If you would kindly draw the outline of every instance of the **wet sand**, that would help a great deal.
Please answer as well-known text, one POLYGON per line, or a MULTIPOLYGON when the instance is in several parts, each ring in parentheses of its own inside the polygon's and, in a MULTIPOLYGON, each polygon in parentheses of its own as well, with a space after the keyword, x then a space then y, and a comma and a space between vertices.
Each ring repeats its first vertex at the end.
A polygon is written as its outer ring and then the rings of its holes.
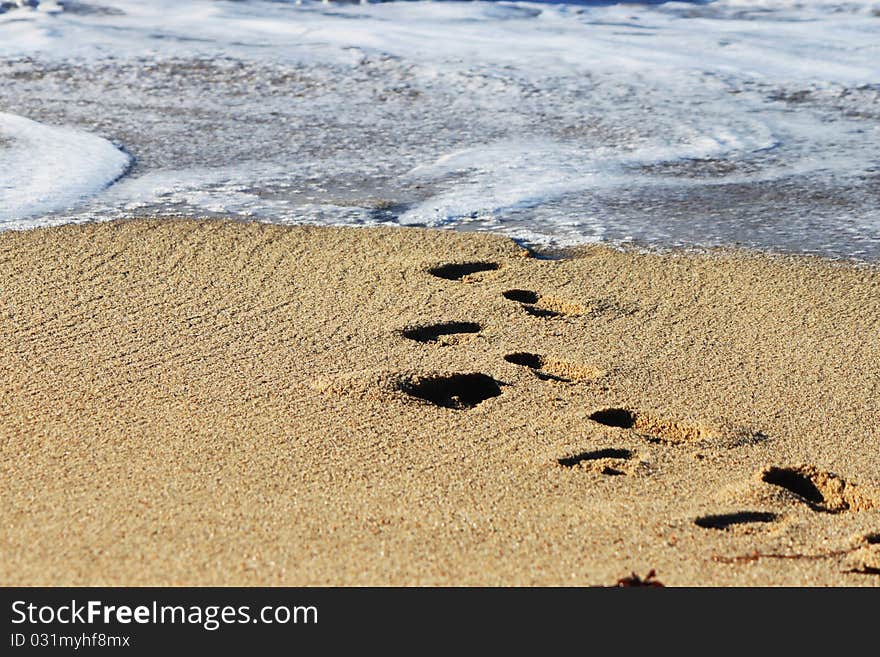
POLYGON ((737 252, 640 254, 595 247, 564 260, 537 260, 504 237, 413 229, 290 228, 256 223, 141 220, 0 233, 0 498, 4 519, 0 540, 0 583, 32 585, 351 585, 605 585, 652 570, 667 585, 879 585, 880 570, 880 269, 801 257, 776 257, 737 252))

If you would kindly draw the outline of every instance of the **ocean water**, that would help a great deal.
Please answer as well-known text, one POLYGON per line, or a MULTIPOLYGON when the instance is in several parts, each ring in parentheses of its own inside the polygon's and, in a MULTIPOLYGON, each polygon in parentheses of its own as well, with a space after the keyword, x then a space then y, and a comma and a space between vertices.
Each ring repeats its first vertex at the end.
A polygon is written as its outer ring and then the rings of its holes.
POLYGON ((880 258, 880 1, 719 0, 704 2, 396 2, 368 3, 194 0, 96 0, 88 2, 35 2, 0 13, 0 229, 136 216, 230 216, 284 223, 421 225, 503 233, 533 244, 564 245, 601 241, 661 247, 730 245, 876 261, 880 258))

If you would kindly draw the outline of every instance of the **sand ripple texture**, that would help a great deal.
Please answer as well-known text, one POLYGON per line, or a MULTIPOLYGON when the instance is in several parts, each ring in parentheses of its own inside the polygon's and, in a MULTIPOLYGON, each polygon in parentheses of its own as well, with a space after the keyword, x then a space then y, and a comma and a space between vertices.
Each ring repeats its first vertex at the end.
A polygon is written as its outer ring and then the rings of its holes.
POLYGON ((880 275, 876 268, 737 253, 644 255, 590 247, 565 260, 536 259, 503 237, 419 229, 286 227, 257 223, 137 220, 0 234, 0 503, 5 518, 0 536, 1 584, 572 584, 611 584, 634 570, 673 585, 877 585, 880 566, 880 390, 880 275))

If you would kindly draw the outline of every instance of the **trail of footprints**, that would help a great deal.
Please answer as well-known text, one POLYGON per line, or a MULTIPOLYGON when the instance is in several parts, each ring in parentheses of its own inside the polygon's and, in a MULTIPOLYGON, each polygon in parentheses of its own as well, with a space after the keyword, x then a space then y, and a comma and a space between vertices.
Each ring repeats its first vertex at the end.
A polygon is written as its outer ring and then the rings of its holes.
MULTIPOLYGON (((462 410, 472 408, 487 399, 500 395, 502 383, 483 373, 472 372, 447 375, 431 375, 411 377, 400 382, 397 389, 413 397, 440 407, 462 410)), ((604 375, 603 371, 562 360, 524 352, 517 352, 504 356, 507 362, 529 368, 540 379, 571 383, 598 378, 604 375)), ((407 327, 400 332, 404 338, 418 342, 445 346, 461 344, 475 337, 484 328, 477 322, 452 320, 407 327)), ((543 297, 529 290, 508 290, 503 293, 504 297, 521 305, 527 313, 533 316, 545 318, 585 314, 588 309, 580 304, 552 297, 543 297)), ((427 270, 430 275, 447 280, 461 281, 480 273, 499 270, 501 265, 491 262, 446 263, 427 270)))
MULTIPOLYGON (((592 422, 605 427, 627 431, 634 437, 651 444, 672 448, 714 440, 733 448, 767 439, 763 434, 742 429, 726 429, 661 417, 627 408, 610 407, 596 410, 588 417, 592 422)), ((769 466, 760 473, 761 484, 776 488, 792 502, 804 504, 814 512, 831 514, 880 508, 880 501, 862 492, 859 488, 836 475, 807 464, 792 467, 769 466)), ((401 382, 399 389, 410 396, 441 407, 462 410, 470 409, 487 399, 501 395, 503 383, 486 374, 472 372, 414 377, 401 382)), ((558 466, 565 469, 578 469, 612 477, 648 471, 631 448, 605 447, 566 455, 557 459, 558 466)), ((601 370, 530 352, 514 352, 503 356, 506 362, 529 369, 541 380, 570 383, 597 379, 607 374, 601 370)), ((612 306, 598 303, 591 307, 524 289, 508 289, 502 293, 505 299, 518 304, 530 316, 546 319, 593 314, 607 310, 612 306)), ((459 344, 476 336, 483 328, 479 323, 464 321, 445 321, 432 324, 409 327, 400 332, 403 337, 417 342, 444 345, 459 344)), ((701 529, 726 532, 744 526, 763 526, 781 520, 779 513, 763 510, 740 510, 697 517, 692 522, 701 529)), ((447 263, 428 270, 431 275, 448 280, 465 280, 476 274, 499 270, 500 264, 488 262, 447 263)), ((880 532, 862 536, 862 543, 868 547, 880 545, 880 532)), ((880 574, 880 568, 865 566, 859 573, 880 574)), ((614 307, 615 312, 626 313, 630 310, 614 307)))

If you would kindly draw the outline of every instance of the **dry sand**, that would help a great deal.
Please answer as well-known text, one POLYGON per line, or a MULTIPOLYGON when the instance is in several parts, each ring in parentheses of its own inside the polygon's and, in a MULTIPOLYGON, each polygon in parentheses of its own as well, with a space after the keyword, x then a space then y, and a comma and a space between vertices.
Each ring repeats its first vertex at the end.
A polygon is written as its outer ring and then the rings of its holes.
POLYGON ((880 582, 880 273, 877 268, 737 253, 644 255, 593 247, 568 260, 537 260, 503 237, 412 229, 335 229, 221 222, 137 221, 0 233, 0 464, 2 584, 238 585, 363 584, 612 584, 632 571, 644 576, 652 568, 667 585, 876 585, 880 582), (457 277, 469 268, 431 269, 450 263, 491 263, 498 268, 457 277))

